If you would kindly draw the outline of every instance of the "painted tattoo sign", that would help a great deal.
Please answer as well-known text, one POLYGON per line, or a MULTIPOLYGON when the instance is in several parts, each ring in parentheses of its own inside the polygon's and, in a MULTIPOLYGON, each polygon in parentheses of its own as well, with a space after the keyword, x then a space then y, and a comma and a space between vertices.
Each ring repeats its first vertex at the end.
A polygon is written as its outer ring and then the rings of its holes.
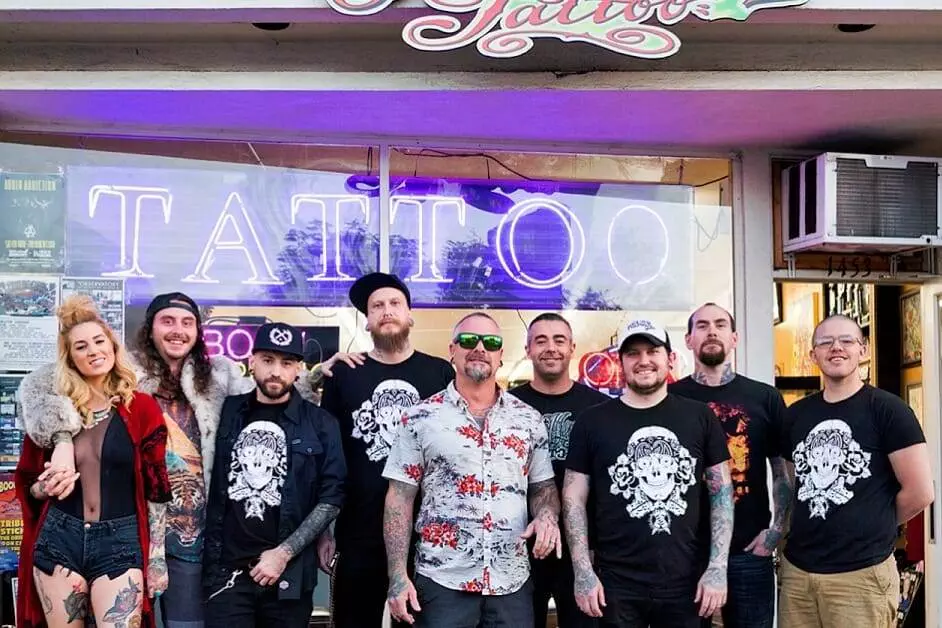
MULTIPOLYGON (((666 27, 692 17, 707 21, 727 19, 743 21, 760 9, 793 7, 805 4, 809 0, 425 0, 426 6, 441 13, 416 18, 405 25, 402 36, 405 42, 416 49, 427 51, 449 51, 474 44, 482 55, 497 58, 510 58, 520 56, 532 49, 536 39, 555 39, 565 42, 582 42, 601 47, 622 55, 648 59, 666 58, 678 52, 682 41, 666 27), (456 16, 470 14, 470 19, 456 16)), ((345 15, 362 16, 375 14, 389 7, 395 0, 326 0, 332 8, 345 15)))

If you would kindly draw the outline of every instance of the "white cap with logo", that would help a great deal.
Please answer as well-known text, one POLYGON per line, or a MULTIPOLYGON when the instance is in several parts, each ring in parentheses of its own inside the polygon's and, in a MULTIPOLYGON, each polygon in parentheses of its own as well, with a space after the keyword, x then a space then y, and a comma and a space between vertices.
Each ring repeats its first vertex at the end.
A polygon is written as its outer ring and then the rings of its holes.
POLYGON ((628 323, 622 331, 619 337, 618 346, 620 351, 625 342, 635 337, 644 338, 656 346, 664 346, 669 353, 672 351, 668 334, 664 328, 647 319, 638 319, 628 323))

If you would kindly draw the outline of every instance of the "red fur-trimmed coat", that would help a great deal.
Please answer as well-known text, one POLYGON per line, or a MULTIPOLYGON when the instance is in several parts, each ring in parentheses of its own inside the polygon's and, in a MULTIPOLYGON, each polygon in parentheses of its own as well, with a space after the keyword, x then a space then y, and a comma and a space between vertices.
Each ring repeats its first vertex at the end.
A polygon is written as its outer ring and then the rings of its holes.
MULTIPOLYGON (((154 398, 144 393, 136 392, 129 407, 119 406, 118 411, 127 428, 134 446, 135 496, 139 536, 141 540, 145 580, 143 589, 144 607, 143 625, 151 628, 155 625, 151 602, 147 595, 146 569, 150 550, 147 502, 166 503, 171 498, 165 458, 166 454, 167 428, 162 411, 154 398)), ((33 548, 50 504, 49 500, 39 501, 30 496, 30 488, 44 469, 44 464, 51 457, 51 450, 39 448, 29 437, 25 437, 15 476, 15 489, 23 511, 23 533, 18 571, 19 585, 17 600, 17 628, 45 628, 46 623, 33 578, 33 548)))

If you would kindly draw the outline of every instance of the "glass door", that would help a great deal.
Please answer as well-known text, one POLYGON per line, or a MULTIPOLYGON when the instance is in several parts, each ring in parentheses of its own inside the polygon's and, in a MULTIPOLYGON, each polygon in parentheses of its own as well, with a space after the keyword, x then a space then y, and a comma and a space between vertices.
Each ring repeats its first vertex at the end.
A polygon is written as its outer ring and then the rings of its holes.
POLYGON ((923 394, 924 428, 929 448, 935 482, 935 501, 925 517, 926 561, 925 578, 926 626, 937 628, 942 627, 942 600, 938 594, 942 587, 942 543, 940 524, 942 512, 942 451, 939 446, 942 441, 942 280, 923 285, 921 293, 921 325, 923 354, 922 358, 924 387, 923 394))

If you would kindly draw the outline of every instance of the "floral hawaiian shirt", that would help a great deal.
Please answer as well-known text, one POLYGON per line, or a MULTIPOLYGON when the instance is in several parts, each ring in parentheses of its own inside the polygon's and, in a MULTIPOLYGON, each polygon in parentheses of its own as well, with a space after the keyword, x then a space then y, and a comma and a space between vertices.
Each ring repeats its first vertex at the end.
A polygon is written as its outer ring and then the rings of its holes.
POLYGON ((471 415, 466 401, 458 394, 452 381, 446 390, 408 409, 402 419, 403 425, 389 454, 384 472, 386 478, 421 487, 421 507, 416 523, 417 541, 416 572, 447 588, 491 595, 505 595, 519 590, 530 577, 526 543, 521 537, 528 524, 528 485, 555 478, 548 449, 547 433, 539 412, 510 394, 500 391, 498 401, 485 417, 482 429, 471 415))

